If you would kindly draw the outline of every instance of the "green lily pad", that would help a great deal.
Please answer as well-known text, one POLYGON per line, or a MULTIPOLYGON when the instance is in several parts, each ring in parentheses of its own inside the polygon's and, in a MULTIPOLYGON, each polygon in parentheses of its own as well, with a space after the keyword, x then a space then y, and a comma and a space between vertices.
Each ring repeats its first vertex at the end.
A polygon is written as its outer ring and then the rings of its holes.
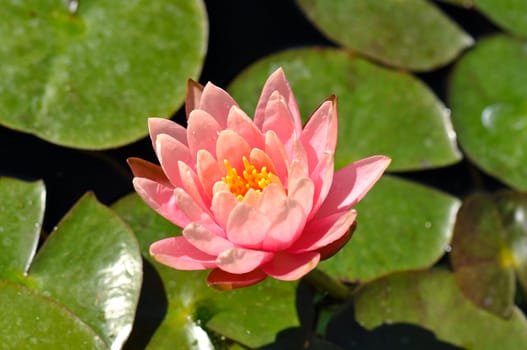
POLYGON ((480 194, 467 198, 460 209, 455 228, 452 244, 453 250, 450 256, 456 279, 464 293, 479 306, 505 318, 510 316, 513 310, 514 304, 515 283, 514 272, 510 265, 510 254, 506 246, 504 230, 495 204, 490 196, 480 194))
MULTIPOLYGON (((142 279, 141 257, 136 240, 129 228, 110 210, 98 202, 93 195, 85 195, 62 221, 33 258, 41 229, 45 190, 42 182, 28 183, 12 179, 2 178, 0 182, 0 203, 10 203, 11 209, 0 211, 0 226, 4 228, 0 235, 0 254, 3 258, 12 257, 16 263, 2 263, 7 269, 7 273, 3 273, 1 278, 25 286, 45 299, 65 308, 85 324, 81 327, 89 328, 111 348, 120 348, 130 333, 134 317, 142 279)), ((75 325, 78 321, 72 322, 66 320, 64 324, 75 325)), ((49 306, 40 306, 36 308, 44 310, 49 306)), ((69 330, 76 334, 84 330, 69 330)), ((31 329, 24 329, 25 332, 31 333, 31 329)), ((43 298, 37 298, 32 304, 43 298)))
POLYGON ((525 37, 527 37, 527 2, 515 0, 502 0, 498 1, 492 0, 472 0, 475 4, 476 8, 479 10, 490 19, 499 26, 515 34, 525 37))
POLYGON ((268 75, 282 65, 293 89, 303 118, 307 118, 320 103, 331 94, 336 94, 339 99, 339 140, 335 157, 336 167, 341 167, 355 160, 374 154, 383 154, 392 157, 391 170, 411 170, 442 166, 457 162, 461 157, 456 145, 455 134, 452 129, 448 110, 444 106, 425 85, 409 74, 390 70, 373 64, 368 61, 352 55, 345 51, 336 49, 307 48, 284 51, 261 60, 240 74, 228 88, 236 100, 249 115, 254 111, 259 94, 268 75))
POLYGON ((428 1, 418 0, 407 1, 393 0, 376 1, 364 0, 297 0, 299 6, 313 23, 329 38, 349 49, 355 50, 383 63, 412 70, 422 71, 431 70, 452 61, 462 50, 473 43, 473 39, 428 1))
POLYGON ((36 250, 40 234, 45 204, 45 189, 43 183, 39 181, 31 183, 10 178, 0 177, 0 280, 5 280, 18 281, 24 278, 36 250))
POLYGON ((0 320, 0 335, 2 349, 30 349, 34 350, 61 349, 110 349, 98 335, 84 323, 64 307, 22 286, 5 281, 0 281, 0 305, 2 309, 2 316, 0 320))
POLYGON ((515 276, 515 271, 521 276, 520 281, 525 288, 525 276, 527 272, 527 259, 524 253, 527 248, 527 226, 525 220, 527 212, 527 195, 508 191, 493 196, 480 194, 467 198, 460 210, 455 228, 452 248, 451 260, 457 282, 465 294, 479 306, 505 318, 510 317, 513 310, 516 283, 515 276))
POLYGON ((373 282, 362 287, 354 297, 355 316, 360 324, 367 329, 373 329, 383 324, 406 323, 423 327, 434 332, 437 338, 466 349, 491 350, 499 349, 508 350, 516 350, 520 344, 527 344, 527 321, 519 309, 515 308, 510 319, 505 320, 490 313, 478 307, 465 297, 458 287, 452 274, 443 270, 428 270, 430 271, 407 272, 391 275, 373 282))
POLYGON ((469 158, 485 171, 517 189, 527 190, 527 150, 524 146, 527 142, 527 96, 525 85, 527 78, 527 53, 525 49, 526 43, 503 35, 499 35, 480 40, 474 49, 461 58, 452 73, 449 97, 454 125, 461 145, 469 158))
POLYGON ((460 203, 458 199, 427 187, 393 177, 384 176, 356 207, 358 214, 357 218, 358 226, 352 238, 336 255, 320 264, 320 268, 335 277, 350 281, 367 281, 396 271, 426 268, 433 265, 449 249, 456 215, 460 203))
POLYGON ((0 123, 11 128, 34 134, 48 141, 65 146, 88 149, 101 149, 127 144, 146 135, 145 121, 148 116, 170 116, 182 105, 188 77, 196 78, 200 72, 206 48, 207 24, 204 6, 201 0, 133 1, 81 1, 77 13, 68 13, 67 0, 38 0, 20 1, 8 0, 3 3, 0 19, 0 36, 2 40, 0 51, 0 123))
MULTIPOLYGON (((181 234, 181 230, 160 216, 145 204, 135 193, 123 198, 111 207, 135 230, 144 256, 155 268, 162 280, 168 301, 168 308, 166 316, 148 344, 147 349, 164 349, 168 348, 199 349, 210 347, 215 342, 223 342, 221 337, 230 339, 252 348, 256 348, 274 341, 275 334, 286 328, 299 326, 299 322, 295 311, 295 297, 296 283, 289 283, 268 279, 257 285, 242 289, 222 292, 207 286, 206 280, 208 271, 178 271, 160 264, 150 257, 148 251, 150 244, 157 240, 181 234)), ((147 319, 142 322, 149 323, 147 319)))

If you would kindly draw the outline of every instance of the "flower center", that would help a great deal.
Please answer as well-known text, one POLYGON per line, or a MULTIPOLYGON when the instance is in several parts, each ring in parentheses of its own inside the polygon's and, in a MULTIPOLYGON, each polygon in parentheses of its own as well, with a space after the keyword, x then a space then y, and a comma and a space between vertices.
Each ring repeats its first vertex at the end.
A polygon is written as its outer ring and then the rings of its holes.
POLYGON ((231 192, 236 195, 237 199, 241 201, 249 190, 252 189, 259 193, 269 184, 272 182, 273 174, 267 171, 267 167, 263 167, 258 171, 256 167, 249 163, 248 159, 244 156, 242 159, 244 165, 244 169, 241 175, 239 175, 236 169, 231 166, 228 160, 223 160, 226 168, 226 175, 222 179, 229 187, 231 192))

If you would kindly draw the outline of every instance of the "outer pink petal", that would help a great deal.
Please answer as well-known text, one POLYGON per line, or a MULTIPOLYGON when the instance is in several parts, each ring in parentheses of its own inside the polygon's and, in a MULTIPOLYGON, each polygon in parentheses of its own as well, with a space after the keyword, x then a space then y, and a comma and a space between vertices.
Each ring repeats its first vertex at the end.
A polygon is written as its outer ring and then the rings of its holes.
POLYGON ((215 234, 204 227, 196 223, 191 223, 185 227, 183 231, 183 235, 187 240, 188 242, 201 251, 212 256, 216 256, 222 252, 233 247, 233 244, 226 239, 215 234))
POLYGON ((136 191, 146 203, 161 215, 179 227, 185 227, 191 221, 185 213, 179 207, 173 194, 174 190, 172 187, 168 187, 149 179, 137 177, 133 179, 133 184, 136 191))
POLYGON ((288 150, 291 146, 292 140, 296 133, 295 130, 294 118, 292 117, 285 100, 284 97, 280 95, 278 91, 274 91, 270 97, 267 105, 265 109, 265 118, 261 127, 262 133, 271 130, 275 131, 277 135, 288 150))
POLYGON ((315 111, 304 128, 300 139, 308 157, 310 170, 313 170, 320 161, 324 154, 329 151, 332 155, 335 151, 338 134, 337 110, 336 101, 336 97, 332 96, 322 103, 315 111))
POLYGON ((201 98, 202 92, 204 87, 196 81, 189 79, 187 85, 187 91, 185 103, 185 108, 187 119, 191 111, 198 108, 201 98))
POLYGON ((244 168, 242 158, 244 157, 249 157, 251 149, 249 144, 239 135, 233 131, 229 130, 224 130, 218 136, 216 148, 216 155, 219 162, 226 160, 228 160, 231 166, 237 170, 238 175, 241 175, 244 168))
POLYGON ((269 76, 264 86, 256 108, 254 120, 256 125, 261 129, 265 118, 265 109, 269 99, 274 91, 278 91, 284 98, 287 104, 289 110, 294 120, 295 130, 300 134, 302 127, 302 123, 297 103, 293 93, 282 68, 279 68, 269 76))
POLYGON ((236 274, 241 274, 250 272, 269 261, 273 257, 274 253, 234 247, 219 254, 216 260, 217 267, 225 271, 236 274))
POLYGON ((193 161, 188 148, 183 143, 166 134, 159 134, 156 139, 157 149, 157 155, 164 172, 174 187, 180 187, 182 184, 179 169, 178 162, 189 163, 193 161))
POLYGON ((134 176, 137 177, 147 178, 151 180, 159 183, 167 187, 172 187, 172 185, 164 173, 160 166, 139 158, 132 157, 127 159, 128 164, 131 169, 134 176))
POLYGON ((182 126, 168 119, 162 118, 148 118, 148 124, 150 137, 153 145, 154 150, 156 150, 156 139, 159 134, 166 134, 172 137, 180 142, 185 145, 187 145, 187 136, 186 129, 182 126))
POLYGON ((227 120, 230 109, 237 104, 227 92, 211 83, 207 83, 203 89, 199 105, 199 109, 203 110, 207 112, 214 117, 223 130, 227 127, 227 120))
POLYGON ((215 257, 207 254, 197 249, 183 237, 171 237, 153 243, 150 247, 150 255, 159 262, 179 270, 201 270, 216 267, 215 261, 215 257))
POLYGON ((323 154, 322 155, 317 166, 311 172, 310 176, 315 186, 314 202, 311 214, 308 218, 308 220, 314 216, 317 212, 324 202, 327 196, 332 185, 333 178, 334 174, 334 155, 328 151, 323 154))
POLYGON ((256 126, 252 120, 237 106, 233 106, 229 113, 228 120, 227 124, 229 129, 234 131, 245 139, 251 146, 251 148, 258 148, 263 149, 264 145, 264 137, 260 130, 256 126))
MULTIPOLYGON (((221 179, 224 174, 225 170, 221 168, 217 161, 212 154, 205 150, 202 149, 197 152, 197 161, 196 166, 197 174, 205 192, 209 197, 213 197, 212 191, 215 183, 221 179)), ((222 166, 224 168, 223 163, 222 166)))
POLYGON ((219 191, 214 193, 212 201, 211 209, 214 215, 216 221, 222 228, 226 229, 227 225, 228 218, 231 212, 234 208, 239 202, 233 194, 229 191, 219 191))
POLYGON ((218 134, 222 128, 214 116, 203 110, 193 110, 190 114, 188 119, 187 134, 190 152, 194 157, 200 149, 204 149, 213 154, 215 154, 216 141, 218 137, 218 134))
POLYGON ((232 274, 224 271, 220 269, 215 269, 211 271, 208 277, 208 284, 218 289, 226 291, 227 290, 231 290, 237 288, 247 287, 248 286, 253 285, 265 279, 267 276, 261 269, 257 269, 248 273, 242 274, 232 274))
POLYGON ((258 249, 265 237, 271 224, 268 219, 252 206, 246 204, 242 202, 237 205, 230 213, 227 223, 227 238, 232 242, 240 246, 252 249, 258 249))
POLYGON ((318 211, 315 217, 318 218, 328 216, 335 212, 346 210, 350 208, 363 198, 363 197, 379 179, 390 163, 391 159, 384 156, 373 156, 355 162, 341 169, 335 173, 331 187, 325 201, 318 211))
POLYGON ((272 160, 276 170, 276 174, 285 185, 287 183, 288 173, 288 158, 287 154, 283 145, 274 131, 268 131, 265 135, 265 152, 272 160))
POLYGON ((280 252, 275 254, 274 258, 268 263, 262 266, 263 271, 270 276, 280 280, 290 281, 299 279, 314 269, 320 260, 320 254, 317 252, 308 252, 297 254, 292 254, 285 252, 280 252))
POLYGON ((294 245, 290 247, 289 251, 297 253, 317 250, 324 247, 341 238, 349 229, 354 222, 357 214, 355 210, 354 210, 337 213, 324 218, 308 222, 300 238, 296 241, 294 245))

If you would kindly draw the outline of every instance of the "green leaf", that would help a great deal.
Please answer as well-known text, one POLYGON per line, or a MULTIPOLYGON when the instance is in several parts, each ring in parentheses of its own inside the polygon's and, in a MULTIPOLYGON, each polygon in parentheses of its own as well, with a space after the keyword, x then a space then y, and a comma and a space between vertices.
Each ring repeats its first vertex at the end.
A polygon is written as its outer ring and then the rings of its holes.
POLYGON ((506 246, 504 229, 501 222, 499 213, 491 197, 487 195, 479 194, 470 197, 465 200, 459 212, 452 242, 452 252, 450 256, 456 280, 467 297, 480 306, 498 315, 506 318, 511 315, 514 305, 515 281, 514 272, 510 265, 510 255, 506 246))
POLYGON ((515 308, 510 319, 505 320, 479 308, 466 298, 459 289, 452 274, 446 271, 438 270, 407 272, 391 275, 373 282, 362 287, 354 297, 355 314, 358 321, 362 326, 368 329, 373 329, 383 324, 404 323, 421 326, 434 332, 437 338, 467 349, 490 350, 500 349, 507 350, 516 350, 520 344, 527 344, 527 321, 519 309, 515 308))
POLYGON ((480 40, 474 49, 460 59, 452 74, 449 98, 453 116, 454 125, 461 145, 469 158, 485 171, 511 186, 521 190, 527 190, 527 149, 521 145, 527 144, 527 101, 525 91, 525 81, 527 81, 527 53, 525 49, 526 43, 503 35, 499 35, 480 40))
POLYGON ((5 177, 0 177, 0 280, 18 281, 24 278, 36 250, 40 234, 45 204, 45 189, 43 183, 39 181, 35 182, 27 182, 5 177))
POLYGON ((88 149, 101 149, 127 144, 146 135, 146 118, 150 116, 171 116, 183 102, 188 77, 196 78, 200 72, 206 48, 207 34, 207 21, 204 6, 201 0, 131 1, 82 1, 76 14, 69 14, 66 1, 50 0, 36 0, 20 1, 8 0, 3 2, 0 18, 0 36, 2 40, 0 51, 0 123, 11 128, 34 134, 48 141, 65 146, 88 149))
POLYGON ((392 157, 391 170, 413 170, 441 166, 457 162, 461 157, 456 145, 455 134, 452 129, 448 111, 426 86, 409 74, 390 70, 376 65, 338 49, 307 48, 284 51, 261 60, 240 74, 228 89, 238 102, 250 115, 254 109, 262 87, 269 74, 280 66, 283 67, 296 96, 302 116, 305 119, 328 95, 335 94, 339 97, 339 138, 336 155, 336 166, 341 167, 355 160, 374 154, 384 154, 392 157))
POLYGON ((475 4, 477 9, 479 10, 499 26, 515 34, 525 37, 527 37, 527 2, 520 0, 502 0, 498 1, 492 0, 472 0, 475 4))
POLYGON ((32 264, 29 279, 35 289, 64 305, 90 326, 113 348, 120 348, 129 335, 133 322, 142 280, 142 264, 137 241, 128 227, 110 210, 96 200, 94 196, 88 194, 83 197, 64 218, 39 251, 32 264))
POLYGON ((396 0, 373 1, 367 0, 296 0, 300 7, 311 21, 329 38, 345 47, 359 52, 378 61, 395 66, 420 71, 432 70, 453 60, 462 50, 473 43, 473 39, 439 11, 436 7, 427 1, 419 0, 402 1, 396 0))
POLYGON ((226 292, 222 292, 207 286, 206 280, 208 271, 178 271, 157 263, 148 255, 148 247, 155 241, 180 234, 181 230, 150 209, 137 195, 133 194, 125 197, 113 205, 113 209, 133 228, 140 243, 145 258, 154 266, 162 280, 168 301, 167 315, 148 344, 148 349, 163 349, 167 348, 196 349, 206 348, 214 342, 222 341, 206 334, 206 330, 251 347, 259 347, 273 341, 276 333, 283 329, 299 325, 294 305, 296 284, 269 279, 255 286, 226 292))
POLYGON ((61 349, 109 349, 101 338, 79 319, 64 307, 40 295, 33 292, 28 288, 5 281, 0 281, 0 306, 2 310, 2 317, 0 317, 0 335, 2 349, 30 349, 34 350, 61 349))
POLYGON ((397 271, 430 267, 448 250, 453 231, 454 222, 460 202, 455 198, 427 187, 393 177, 384 176, 356 207, 358 214, 357 218, 358 226, 351 239, 338 254, 320 264, 320 268, 336 278, 352 281, 364 281, 397 271))

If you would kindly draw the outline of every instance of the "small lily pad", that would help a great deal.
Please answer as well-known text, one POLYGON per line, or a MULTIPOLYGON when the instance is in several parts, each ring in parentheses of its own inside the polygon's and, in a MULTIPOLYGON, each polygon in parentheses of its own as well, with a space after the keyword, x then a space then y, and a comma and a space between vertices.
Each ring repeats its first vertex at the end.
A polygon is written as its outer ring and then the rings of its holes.
POLYGON ((471 0, 475 3, 475 7, 499 26, 513 33, 527 38, 527 2, 515 0, 502 0, 498 1, 494 0, 471 0))
MULTIPOLYGON (((157 240, 181 234, 181 229, 173 225, 153 211, 134 193, 123 198, 113 205, 113 209, 133 228, 140 243, 144 257, 152 263, 162 280, 168 301, 167 314, 148 344, 147 349, 164 349, 169 348, 196 349, 211 348, 213 342, 222 342, 221 337, 238 342, 252 348, 257 348, 274 341, 276 333, 284 329, 298 326, 299 322, 295 310, 295 297, 296 283, 279 281, 268 279, 255 286, 231 291, 219 291, 208 286, 206 280, 208 271, 178 271, 160 264, 150 257, 148 251, 150 244, 157 240)), ((146 319, 139 322, 150 322, 146 319)))
POLYGON ((525 85, 527 78, 527 53, 524 42, 504 35, 497 35, 480 40, 475 48, 460 59, 452 73, 449 97, 454 125, 462 148, 470 159, 485 171, 517 189, 527 190, 527 148, 523 146, 527 144, 527 92, 525 85))
POLYGON ((0 35, 2 41, 0 55, 0 123, 11 128, 34 134, 48 141, 65 146, 88 149, 102 149, 127 144, 146 135, 145 119, 150 116, 169 117, 182 105, 188 77, 196 78, 200 72, 206 48, 207 24, 204 6, 201 0, 131 1, 81 1, 76 13, 68 12, 67 1, 47 0, 33 0, 23 1, 3 0, 0 16, 0 35))
POLYGON ((263 59, 240 74, 228 88, 236 100, 249 115, 254 111, 259 94, 265 80, 270 73, 282 65, 297 99, 302 117, 306 120, 320 102, 333 93, 338 96, 339 136, 335 158, 337 169, 355 160, 375 154, 383 154, 392 157, 391 170, 412 170, 442 166, 457 162, 462 157, 456 146, 455 134, 451 127, 449 112, 445 107, 423 83, 407 73, 392 71, 338 49, 306 48, 284 51, 263 59))
POLYGON ((525 277, 527 269, 527 260, 524 253, 527 248, 527 227, 525 223, 525 217, 527 209, 527 196, 516 192, 509 191, 499 193, 494 196, 481 194, 474 195, 466 199, 460 210, 456 224, 452 244, 451 260, 457 282, 467 297, 480 306, 504 318, 510 317, 514 307, 514 300, 516 287, 515 270, 520 277, 520 283, 525 287, 525 277))
POLYGON ((457 211, 460 205, 460 200, 428 187, 394 177, 384 176, 356 207, 358 213, 357 220, 358 226, 351 239, 335 256, 321 263, 320 268, 335 277, 350 281, 367 281, 396 271, 426 268, 433 265, 449 248, 457 211))
POLYGON ((362 287, 357 293, 354 298, 355 315, 358 322, 367 329, 373 329, 384 324, 406 323, 423 327, 434 332, 437 338, 465 349, 492 350, 498 349, 509 350, 516 350, 520 344, 527 344, 527 322, 520 309, 514 308, 510 319, 505 320, 478 307, 465 297, 458 287, 452 274, 443 270, 428 270, 430 271, 408 272, 398 273, 375 281, 362 287))
POLYGON ((473 39, 465 33, 436 7, 428 1, 418 0, 405 1, 395 0, 372 1, 367 0, 297 0, 298 5, 321 31, 331 39, 347 48, 357 51, 386 64, 418 71, 432 70, 451 61, 465 48, 473 44, 473 39))

